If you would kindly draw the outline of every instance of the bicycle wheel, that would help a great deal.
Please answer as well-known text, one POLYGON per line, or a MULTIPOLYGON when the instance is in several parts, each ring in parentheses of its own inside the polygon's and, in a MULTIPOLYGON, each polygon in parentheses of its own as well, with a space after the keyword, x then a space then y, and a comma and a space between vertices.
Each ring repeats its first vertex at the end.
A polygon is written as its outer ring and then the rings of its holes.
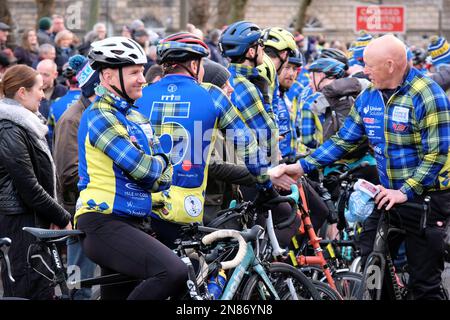
POLYGON ((365 268, 363 273, 361 285, 358 291, 357 298, 360 300, 380 300, 381 296, 382 286, 384 278, 385 266, 386 264, 384 258, 377 254, 373 254, 368 257, 365 268))
MULTIPOLYGON (((320 300, 320 295, 312 282, 299 270, 285 263, 274 262, 269 264, 265 270, 278 295, 281 300, 320 300)), ((242 300, 270 300, 275 298, 272 295, 259 274, 253 274, 248 280, 243 289, 242 300)))
MULTIPOLYGON (((344 271, 340 272, 338 270, 333 273, 332 277, 335 283, 336 289, 341 296, 343 300, 354 300, 358 299, 358 293, 360 289, 362 282, 363 276, 360 274, 348 271, 344 271)), ((326 283, 326 278, 322 278, 321 281, 326 283)))
POLYGON ((328 285, 328 284, 321 282, 317 280, 312 280, 312 282, 319 293, 321 300, 343 300, 339 293, 328 285))

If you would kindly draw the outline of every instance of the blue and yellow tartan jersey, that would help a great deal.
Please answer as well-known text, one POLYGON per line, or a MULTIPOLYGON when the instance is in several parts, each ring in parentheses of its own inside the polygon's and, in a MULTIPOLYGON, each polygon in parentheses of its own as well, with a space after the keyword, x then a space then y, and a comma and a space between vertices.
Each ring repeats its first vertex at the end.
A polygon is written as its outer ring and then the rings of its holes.
POLYGON ((306 87, 310 85, 310 76, 309 72, 306 68, 302 67, 300 72, 299 73, 297 77, 297 81, 302 85, 305 87, 306 87))
POLYGON ((231 74, 230 79, 230 83, 234 90, 231 96, 231 103, 238 109, 246 124, 252 131, 255 135, 262 154, 267 155, 267 158, 260 157, 260 160, 265 162, 264 165, 271 163, 271 158, 278 162, 278 130, 274 115, 267 112, 263 103, 263 98, 262 94, 257 88, 249 79, 258 76, 258 70, 254 68, 240 64, 236 64, 230 63, 229 70, 231 74))
POLYGON ((199 84, 195 79, 189 76, 178 74, 172 74, 166 76, 156 83, 144 88, 142 98, 135 102, 138 109, 145 117, 149 118, 156 135, 159 139, 165 152, 170 153, 174 168, 172 184, 169 190, 153 196, 154 201, 165 205, 160 208, 154 208, 153 213, 164 220, 181 223, 198 222, 202 221, 205 191, 207 181, 208 167, 218 129, 224 129, 227 140, 232 139, 236 146, 237 154, 243 157, 249 171, 255 176, 260 183, 270 188, 271 184, 266 172, 267 167, 258 158, 258 147, 254 137, 246 126, 236 109, 221 89, 211 84, 199 84))
POLYGON ((340 158, 357 144, 363 135, 367 135, 375 154, 380 181, 383 186, 390 189, 399 189, 406 193, 409 200, 416 194, 420 195, 427 190, 449 189, 449 176, 450 163, 448 159, 450 132, 450 113, 449 100, 441 88, 429 78, 421 74, 418 70, 411 68, 406 76, 404 81, 385 104, 381 92, 371 85, 357 97, 353 106, 341 129, 310 156, 299 161, 306 173, 317 167, 329 164, 340 158))
POLYGON ((52 141, 54 128, 57 122, 62 115, 67 109, 69 107, 79 99, 81 94, 80 88, 75 90, 69 90, 64 96, 59 98, 51 104, 49 112, 47 125, 49 129, 48 135, 52 141))
POLYGON ((294 81, 292 85, 286 93, 287 96, 293 103, 295 99, 300 99, 304 87, 300 82, 296 81, 294 81))
POLYGON ((155 189, 155 182, 158 182, 167 165, 157 138, 153 134, 149 121, 138 112, 131 109, 131 105, 124 100, 109 93, 105 93, 86 109, 81 118, 78 134, 79 168, 79 180, 78 187, 80 194, 77 204, 76 219, 81 215, 92 211, 120 216, 145 217, 150 215, 152 204, 152 199, 150 191, 162 191, 170 187, 170 182, 162 183, 155 189))
POLYGON ((300 114, 300 122, 301 134, 300 139, 301 143, 309 148, 314 149, 321 145, 323 141, 322 128, 322 119, 318 116, 313 113, 311 109, 311 105, 317 97, 319 93, 313 91, 309 85, 303 90, 301 99, 299 112, 300 114))
POLYGON ((281 93, 279 99, 277 110, 277 118, 280 135, 284 137, 283 139, 279 141, 279 147, 282 157, 296 156, 296 142, 297 136, 293 120, 291 116, 292 109, 293 105, 286 95, 287 94, 281 93))

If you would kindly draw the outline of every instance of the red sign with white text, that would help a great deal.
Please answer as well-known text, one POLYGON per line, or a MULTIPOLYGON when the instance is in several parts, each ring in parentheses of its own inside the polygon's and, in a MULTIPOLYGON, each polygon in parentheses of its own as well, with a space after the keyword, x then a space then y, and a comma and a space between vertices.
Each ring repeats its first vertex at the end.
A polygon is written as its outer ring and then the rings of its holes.
POLYGON ((369 33, 406 33, 405 26, 406 15, 404 6, 373 5, 371 6, 356 6, 355 21, 355 31, 365 30, 369 33))

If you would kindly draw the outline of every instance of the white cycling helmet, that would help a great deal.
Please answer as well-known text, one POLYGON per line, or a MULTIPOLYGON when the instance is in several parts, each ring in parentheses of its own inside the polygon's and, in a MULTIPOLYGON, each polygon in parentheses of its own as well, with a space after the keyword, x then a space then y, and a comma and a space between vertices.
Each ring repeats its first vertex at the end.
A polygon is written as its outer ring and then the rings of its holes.
POLYGON ((142 47, 135 41, 129 38, 123 37, 111 37, 91 43, 91 49, 88 55, 91 65, 94 70, 105 68, 118 68, 129 65, 142 65, 147 63, 147 57, 142 47))

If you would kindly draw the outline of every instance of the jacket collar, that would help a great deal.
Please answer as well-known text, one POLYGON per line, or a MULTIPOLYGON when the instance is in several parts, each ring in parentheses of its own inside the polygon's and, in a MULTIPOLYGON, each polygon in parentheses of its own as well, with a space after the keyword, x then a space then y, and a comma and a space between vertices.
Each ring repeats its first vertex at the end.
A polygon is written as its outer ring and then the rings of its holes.
POLYGON ((240 64, 231 63, 229 67, 229 71, 233 74, 240 75, 246 78, 253 77, 257 77, 259 74, 256 68, 240 64))
POLYGON ((96 94, 106 101, 109 105, 113 106, 121 112, 125 114, 127 114, 130 109, 133 105, 129 103, 124 99, 118 96, 111 92, 103 86, 99 85, 100 86, 97 86, 95 90, 96 94))
POLYGON ((0 120, 8 120, 22 127, 30 133, 37 137, 39 139, 44 139, 48 131, 48 127, 41 121, 39 117, 39 113, 34 113, 22 106, 20 103, 12 99, 4 98, 0 100, 0 120))

